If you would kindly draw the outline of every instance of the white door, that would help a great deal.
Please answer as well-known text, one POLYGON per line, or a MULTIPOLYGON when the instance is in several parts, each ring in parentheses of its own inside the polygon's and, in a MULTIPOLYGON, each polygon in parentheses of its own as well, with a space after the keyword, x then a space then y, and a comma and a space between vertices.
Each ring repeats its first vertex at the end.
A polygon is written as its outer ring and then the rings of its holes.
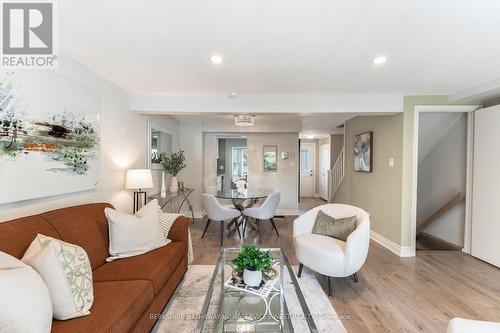
POLYGON ((302 143, 300 149, 300 197, 313 197, 315 189, 315 177, 314 173, 315 167, 315 151, 316 145, 313 143, 302 143))
POLYGON ((499 241, 500 229, 500 150, 498 142, 500 125, 500 106, 496 106, 475 111, 474 128, 474 144, 472 218, 471 254, 476 257, 496 266, 500 267, 500 241, 499 241))
POLYGON ((319 173, 320 171, 319 180, 319 194, 321 198, 328 201, 329 200, 328 195, 328 183, 329 175, 328 173, 330 169, 330 144, 324 144, 320 145, 319 156, 319 173))

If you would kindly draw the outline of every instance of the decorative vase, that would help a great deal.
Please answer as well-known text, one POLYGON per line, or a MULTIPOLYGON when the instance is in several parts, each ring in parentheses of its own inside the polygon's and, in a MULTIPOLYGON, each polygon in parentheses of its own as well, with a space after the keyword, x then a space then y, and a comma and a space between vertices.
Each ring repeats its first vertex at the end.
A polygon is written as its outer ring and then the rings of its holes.
POLYGON ((178 191, 178 182, 176 176, 172 176, 170 185, 169 190, 169 191, 173 193, 177 193, 178 191))
POLYGON ((162 173, 161 178, 162 176, 161 192, 160 194, 161 198, 165 198, 166 196, 166 191, 165 178, 163 170, 162 173))
POLYGON ((243 273, 243 278, 244 282, 247 286, 254 287, 258 287, 260 284, 262 280, 262 271, 260 270, 254 271, 246 269, 245 269, 243 273))

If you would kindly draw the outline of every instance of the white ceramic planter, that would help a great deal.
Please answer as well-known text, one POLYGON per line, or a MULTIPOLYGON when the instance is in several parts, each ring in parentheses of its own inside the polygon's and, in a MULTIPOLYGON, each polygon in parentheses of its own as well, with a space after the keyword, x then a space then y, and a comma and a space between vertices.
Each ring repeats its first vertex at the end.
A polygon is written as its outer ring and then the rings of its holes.
POLYGON ((169 191, 173 193, 177 193, 178 191, 178 182, 176 177, 174 176, 172 176, 170 185, 169 190, 169 191))
POLYGON ((243 273, 243 278, 244 282, 247 286, 254 287, 258 287, 260 284, 262 280, 262 271, 253 271, 246 269, 245 269, 243 273))

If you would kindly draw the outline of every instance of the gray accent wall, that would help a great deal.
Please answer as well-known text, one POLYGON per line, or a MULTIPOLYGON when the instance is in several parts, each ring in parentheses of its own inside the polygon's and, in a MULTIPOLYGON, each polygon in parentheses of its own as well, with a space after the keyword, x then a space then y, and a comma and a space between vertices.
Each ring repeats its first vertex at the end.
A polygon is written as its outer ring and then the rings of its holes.
POLYGON ((344 135, 342 134, 333 134, 330 136, 331 160, 330 158, 331 164, 331 168, 333 168, 336 161, 339 156, 344 145, 344 135))
POLYGON ((371 230, 383 237, 399 245, 401 241, 401 221, 402 201, 401 197, 402 181, 403 128, 403 113, 392 116, 364 116, 356 117, 346 122, 345 127, 345 177, 332 202, 351 204, 359 207, 371 214, 371 230), (368 131, 373 131, 373 149, 372 153, 373 163, 373 171, 370 173, 354 172, 354 157, 353 146, 354 136, 368 131), (389 167, 389 158, 394 158, 394 167, 389 167))

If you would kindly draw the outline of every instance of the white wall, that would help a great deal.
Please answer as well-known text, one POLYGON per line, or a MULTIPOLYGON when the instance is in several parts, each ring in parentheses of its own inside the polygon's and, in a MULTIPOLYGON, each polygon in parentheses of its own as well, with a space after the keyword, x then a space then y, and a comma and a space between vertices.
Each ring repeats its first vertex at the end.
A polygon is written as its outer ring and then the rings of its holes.
MULTIPOLYGON (((169 116, 163 115, 151 115, 146 118, 153 122, 170 131, 172 135, 172 148, 174 152, 179 150, 179 129, 180 125, 178 121, 174 119, 169 116)), ((154 188, 148 190, 148 194, 155 194, 160 193, 161 187, 161 182, 162 170, 158 169, 153 169, 152 173, 154 188)), ((171 177, 168 173, 164 172, 167 191, 169 186, 171 177)), ((146 151, 145 160, 145 165, 147 165, 147 160, 148 156, 146 151)), ((146 137, 146 145, 147 143, 147 135, 146 137)))
MULTIPOLYGON (((455 195, 459 192, 465 193, 466 185, 466 158, 467 136, 467 115, 464 113, 436 144, 419 163, 418 172, 417 223, 421 223, 455 195)), ((464 243, 465 205, 460 203, 424 230, 424 232, 461 247, 464 243)), ((433 116, 439 118, 439 114, 423 113, 419 117, 424 119, 419 124, 419 134, 421 124, 432 123, 433 116)))
POLYGON ((248 154, 248 185, 254 188, 263 188, 274 187, 274 190, 281 192, 281 200, 278 214, 297 214, 298 210, 298 158, 297 154, 298 150, 298 133, 284 134, 259 134, 255 133, 247 136, 248 154), (277 172, 264 172, 263 167, 263 145, 278 145, 278 168, 277 172), (289 152, 291 157, 287 160, 282 160, 280 156, 282 152, 289 152))
MULTIPOLYGON (((202 212, 201 195, 203 192, 203 162, 204 158, 203 145, 203 135, 201 122, 195 120, 191 122, 180 122, 179 148, 185 152, 186 162, 186 167, 177 177, 179 181, 183 181, 185 187, 192 188, 195 190, 191 196, 191 201, 194 211, 198 214, 202 212)), ((214 136, 213 145, 216 159, 217 142, 214 136)), ((213 171, 215 175, 216 170, 216 163, 214 159, 213 171)))
MULTIPOLYGON (((120 210, 131 211, 132 207, 132 192, 124 188, 126 169, 145 167, 146 159, 146 121, 149 117, 130 111, 129 96, 127 92, 93 72, 88 67, 61 53, 59 60, 59 67, 57 72, 80 84, 89 88, 100 94, 101 106, 101 176, 97 189, 93 190, 0 205, 0 221, 5 221, 11 219, 34 214, 53 209, 79 204, 93 202, 109 202, 120 210)), ((158 116, 156 120, 175 129, 176 121, 166 116, 158 116)))

